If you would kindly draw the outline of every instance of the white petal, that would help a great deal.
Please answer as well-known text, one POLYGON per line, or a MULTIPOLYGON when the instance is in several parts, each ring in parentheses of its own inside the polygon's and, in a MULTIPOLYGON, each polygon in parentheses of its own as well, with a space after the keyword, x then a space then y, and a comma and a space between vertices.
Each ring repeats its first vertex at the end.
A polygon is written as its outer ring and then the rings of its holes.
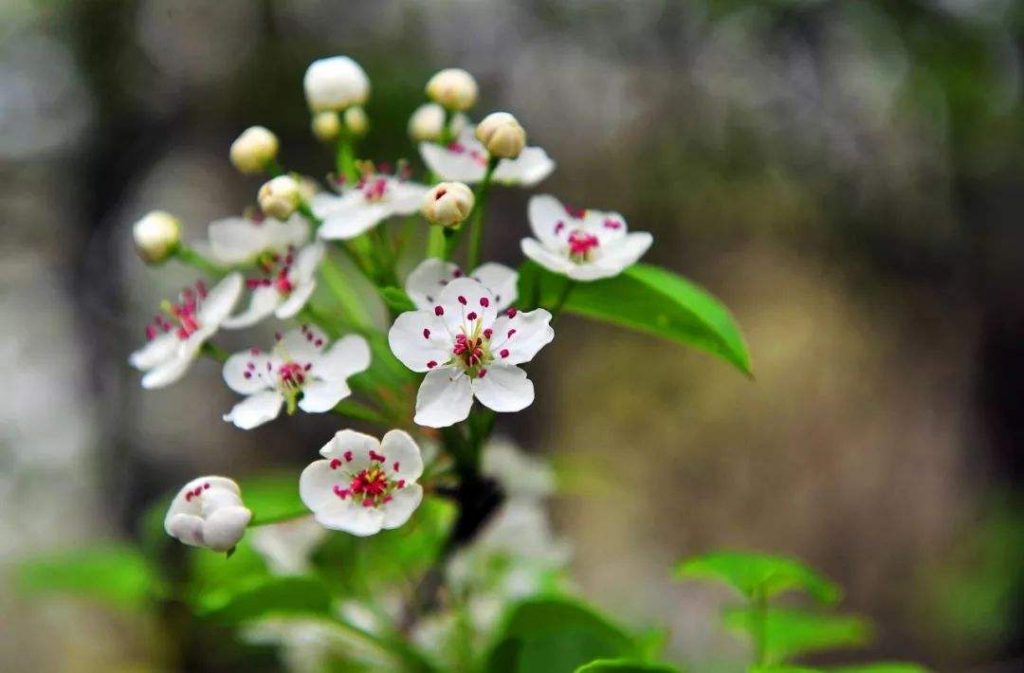
POLYGON ((346 453, 351 452, 352 460, 346 462, 349 469, 356 472, 369 467, 372 461, 369 456, 371 451, 377 452, 380 448, 380 442, 376 437, 363 433, 347 429, 338 432, 319 452, 325 458, 333 458, 346 459, 346 453))
POLYGON ((382 220, 390 215, 390 211, 386 204, 374 203, 336 211, 324 219, 318 231, 318 235, 323 239, 334 240, 346 240, 354 238, 368 231, 374 227, 382 220))
POLYGON ((570 279, 582 282, 588 282, 618 275, 622 269, 616 266, 609 265, 603 265, 593 261, 574 265, 566 274, 570 279))
POLYGON ((524 238, 521 242, 521 248, 524 255, 550 271, 564 275, 568 274, 576 265, 568 257, 559 255, 553 252, 549 249, 541 245, 537 240, 529 238, 524 238))
POLYGON ((472 383, 473 393, 482 404, 495 411, 502 412, 516 412, 528 407, 534 400, 534 387, 524 371, 518 367, 494 363, 487 371, 485 376, 474 379, 472 383))
POLYGON ((131 354, 128 362, 137 369, 142 370, 150 369, 174 357, 180 343, 179 339, 173 331, 160 334, 151 340, 142 348, 131 354))
POLYGON ((252 517, 251 511, 244 507, 238 506, 220 508, 205 520, 203 528, 203 535, 205 546, 215 551, 227 551, 234 547, 243 536, 246 528, 252 517))
POLYGON ((284 398, 282 394, 276 391, 266 391, 253 394, 234 406, 229 414, 224 415, 224 420, 232 423, 237 427, 244 430, 248 430, 275 419, 280 413, 281 408, 284 403, 284 398))
POLYGON ((178 539, 185 544, 193 546, 203 546, 203 526, 204 522, 202 518, 192 514, 179 513, 165 519, 165 530, 167 534, 178 539))
POLYGON ((268 354, 260 352, 254 354, 250 351, 244 351, 231 355, 225 363, 223 369, 223 377, 225 382, 233 391, 245 395, 249 395, 274 386, 274 380, 267 375, 267 364, 272 362, 272 357, 268 354))
POLYGON ((306 384, 303 388, 303 396, 297 406, 307 413, 321 413, 329 411, 343 399, 351 394, 349 386, 343 381, 313 381, 306 384))
POLYGON ((627 232, 627 225, 625 219, 620 213, 588 209, 584 217, 583 224, 584 230, 598 237, 601 247, 624 238, 627 232))
POLYGON ((319 241, 303 248, 297 253, 294 264, 291 270, 291 277, 296 284, 301 284, 309 281, 314 277, 317 269, 325 254, 326 250, 324 244, 319 241))
POLYGON ((306 282, 298 285, 291 293, 285 301, 278 306, 275 312, 275 316, 280 319, 285 320, 295 317, 306 305, 316 288, 316 280, 310 280, 306 282))
POLYGON ((308 202, 311 210, 317 218, 324 219, 338 211, 347 209, 354 205, 355 199, 351 197, 346 199, 326 192, 319 192, 311 197, 308 202))
POLYGON ((381 442, 381 449, 380 453, 386 457, 385 464, 396 472, 397 476, 409 482, 416 481, 423 473, 423 463, 421 453, 417 444, 409 434, 401 430, 395 429, 385 434, 381 442), (399 467, 395 468, 396 463, 399 467))
POLYGON ((455 277, 460 268, 456 264, 436 258, 427 258, 410 273, 406 281, 405 290, 416 307, 423 310, 432 310, 437 297, 443 287, 455 277))
POLYGON ((427 311, 411 311, 399 315, 389 331, 388 338, 390 348, 396 357, 408 368, 417 372, 425 372, 441 365, 449 359, 453 340, 443 319, 427 311))
POLYGON ((431 188, 418 183, 391 179, 388 184, 388 200, 392 214, 399 215, 411 215, 419 210, 426 194, 431 188))
POLYGON ((450 332, 457 335, 462 330, 471 332, 476 321, 480 320, 485 327, 491 326, 496 316, 496 302, 491 292, 478 281, 463 277, 451 281, 441 292, 438 297, 438 303, 444 310, 442 317, 448 326, 450 332))
POLYGON ((313 373, 318 378, 329 381, 342 381, 353 375, 364 371, 369 368, 371 360, 371 353, 369 345, 364 337, 357 335, 347 335, 333 344, 315 363, 313 373))
POLYGON ((506 315, 499 317, 494 324, 494 332, 491 342, 491 351, 500 362, 505 364, 516 365, 532 360, 536 353, 554 339, 554 332, 550 324, 552 317, 546 309, 537 309, 529 312, 517 312, 511 319, 506 315))
POLYGON ((405 524, 420 504, 423 496, 423 488, 418 484, 413 483, 393 492, 391 501, 382 505, 381 509, 384 513, 382 525, 383 529, 392 529, 397 528, 405 524))
POLYGON ((199 308, 198 315, 199 322, 205 326, 216 328, 231 312, 242 293, 244 284, 242 275, 236 271, 227 276, 211 289, 199 308))
POLYGON ((178 350, 172 358, 149 370, 143 377, 141 381, 142 388, 153 389, 165 387, 177 381, 184 376, 194 360, 196 353, 184 348, 184 344, 180 344, 178 350))
POLYGON ((330 467, 330 460, 317 460, 306 467, 300 475, 299 488, 300 500, 312 511, 316 512, 324 508, 331 500, 338 498, 331 489, 342 480, 341 474, 330 467))
POLYGON ((419 146, 421 157, 429 169, 444 180, 461 182, 472 184, 481 181, 486 170, 486 165, 481 162, 467 151, 455 152, 436 144, 423 142, 419 146))
POLYGON ((483 264, 471 273, 471 277, 482 283, 492 293, 498 312, 514 303, 518 295, 518 272, 504 265, 492 262, 483 264))
POLYGON ((504 159, 499 162, 493 174, 492 178, 495 182, 526 187, 533 186, 547 177, 555 169, 555 163, 541 147, 526 147, 516 159, 504 159))
POLYGON ((169 525, 172 518, 177 514, 181 513, 199 515, 202 510, 202 500, 191 495, 198 487, 203 495, 212 490, 216 490, 233 494, 236 498, 235 504, 240 503, 240 490, 238 484, 229 478, 211 475, 199 477, 190 481, 179 490, 171 504, 165 519, 165 527, 169 525))
POLYGON ((629 234, 622 238, 602 247, 600 256, 596 258, 595 264, 605 269, 613 271, 617 274, 626 268, 636 263, 650 247, 653 241, 652 235, 646 232, 636 232, 629 234))
POLYGON ((317 327, 310 325, 304 325, 301 327, 290 330, 283 334, 275 347, 275 352, 282 358, 302 363, 316 362, 322 354, 327 343, 327 335, 317 327))
POLYGON ((331 503, 326 507, 315 513, 316 520, 326 527, 346 532, 361 537, 376 534, 381 530, 385 515, 383 510, 375 507, 365 507, 349 498, 345 500, 335 497, 337 504, 331 503))
POLYGON ((238 329, 252 326, 274 313, 282 300, 281 295, 275 287, 269 286, 261 286, 251 292, 249 305, 243 312, 227 318, 222 322, 222 326, 227 329, 238 329))
POLYGON ((261 224, 267 228, 268 240, 268 247, 276 251, 283 251, 290 247, 299 247, 309 240, 310 232, 310 224, 303 215, 296 214, 284 222, 269 217, 261 224))
POLYGON ((428 372, 419 389, 414 420, 419 425, 438 428, 449 426, 468 417, 473 402, 473 390, 468 377, 463 373, 451 368, 445 367, 428 372))
POLYGON ((528 217, 531 229, 536 237, 545 247, 555 251, 563 249, 566 245, 571 228, 572 219, 562 203, 552 195, 534 195, 528 202, 528 217))
POLYGON ((209 246, 211 255, 219 262, 226 265, 236 265, 250 262, 262 251, 270 245, 270 230, 262 225, 246 218, 231 217, 214 221, 208 226, 209 246))

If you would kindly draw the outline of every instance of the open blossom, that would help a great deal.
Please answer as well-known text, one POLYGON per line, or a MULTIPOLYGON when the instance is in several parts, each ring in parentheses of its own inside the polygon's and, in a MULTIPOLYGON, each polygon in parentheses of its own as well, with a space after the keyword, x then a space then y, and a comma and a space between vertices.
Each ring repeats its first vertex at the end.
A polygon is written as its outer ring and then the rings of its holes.
POLYGON ((238 484, 230 479, 218 476, 199 477, 185 485, 174 499, 165 518, 164 525, 166 533, 188 545, 206 547, 215 551, 228 551, 234 547, 244 534, 246 528, 252 517, 252 512, 243 505, 238 484))
MULTIPOLYGON (((474 136, 475 128, 469 127, 460 132, 456 140, 445 147, 434 143, 422 142, 419 147, 422 158, 429 168, 444 180, 474 184, 483 180, 489 157, 487 150, 474 136)), ((494 182, 510 185, 532 186, 544 179, 554 170, 555 163, 541 147, 524 147, 516 159, 500 159, 492 176, 494 182)))
POLYGON ((389 333, 389 345, 400 361, 414 371, 427 373, 417 396, 415 422, 428 427, 445 427, 465 419, 469 414, 474 397, 487 407, 497 412, 515 412, 529 406, 534 400, 534 386, 518 365, 530 361, 540 349, 553 339, 554 333, 550 326, 551 314, 543 309, 522 313, 513 308, 498 314, 496 297, 479 281, 469 278, 458 278, 451 281, 438 293, 433 307, 404 313, 397 318, 389 333))
MULTIPOLYGON (((459 266, 453 263, 436 258, 428 258, 419 264, 408 276, 405 286, 406 292, 416 307, 422 310, 433 310, 440 292, 450 281, 466 276, 459 266)), ((481 283, 493 295, 495 311, 501 311, 515 303, 518 291, 518 272, 499 263, 484 263, 467 276, 471 278, 481 283)))
POLYGON ((258 263, 285 252, 291 247, 297 247, 309 240, 310 230, 307 220, 300 215, 295 215, 284 221, 260 215, 253 217, 229 217, 212 221, 208 227, 208 241, 196 246, 214 261, 224 266, 237 266, 258 263))
POLYGON ((277 418, 283 405, 292 413, 296 407, 310 413, 322 413, 330 410, 351 393, 346 379, 369 368, 371 358, 369 346, 363 337, 356 335, 346 336, 328 347, 327 337, 319 330, 308 325, 288 332, 280 337, 270 353, 256 348, 232 355, 225 363, 223 372, 224 380, 231 389, 248 397, 233 408, 223 419, 242 429, 250 429, 277 418))
POLYGON ((260 277, 247 279, 246 285, 252 292, 249 306, 243 312, 224 320, 223 327, 231 329, 248 327, 273 314, 280 319, 289 319, 298 314, 310 299, 316 287, 316 272, 325 252, 323 244, 318 242, 305 247, 298 251, 289 248, 283 255, 275 253, 264 257, 259 265, 264 275, 260 277))
POLYGON ((323 221, 318 231, 320 237, 331 240, 345 240, 354 238, 370 230, 383 220, 396 215, 409 215, 418 211, 429 187, 405 180, 400 177, 376 173, 372 173, 363 176, 355 186, 342 189, 339 196, 323 193, 313 196, 310 205, 315 215, 323 221))
POLYGON ((615 276, 638 261, 651 245, 653 238, 648 232, 627 233, 626 220, 618 213, 568 208, 548 194, 531 197, 528 213, 531 227, 537 239, 527 238, 522 240, 522 251, 528 257, 549 270, 579 281, 588 281, 615 276))
POLYGON ((400 430, 390 430, 380 442, 374 437, 350 430, 338 432, 320 451, 323 458, 312 463, 301 474, 299 488, 301 499, 314 514, 317 521, 326 527, 361 536, 373 535, 383 529, 397 528, 407 521, 422 500, 423 489, 416 481, 424 470, 419 448, 409 434, 400 430))
POLYGON ((203 344, 216 333, 233 308, 242 293, 243 279, 239 273, 231 273, 209 291, 202 280, 181 292, 178 303, 166 301, 161 306, 162 314, 156 316, 146 329, 147 344, 130 356, 129 361, 131 365, 145 373, 142 379, 142 386, 147 389, 167 386, 181 378, 199 353, 203 344))

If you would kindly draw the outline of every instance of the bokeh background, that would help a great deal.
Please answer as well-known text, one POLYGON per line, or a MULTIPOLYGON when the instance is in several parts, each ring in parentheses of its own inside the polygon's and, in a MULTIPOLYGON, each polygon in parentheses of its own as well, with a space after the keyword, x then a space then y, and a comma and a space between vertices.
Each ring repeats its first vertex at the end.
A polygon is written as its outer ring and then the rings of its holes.
MULTIPOLYGON (((1013 0, 625 2, 474 1, 3 0, 0 7, 0 353, 5 364, 0 409, 0 573, 32 553, 136 535, 140 510, 194 474, 304 464, 337 422, 297 416, 246 434, 219 420, 235 399, 208 362, 171 389, 143 394, 126 361, 158 299, 193 278, 186 268, 147 269, 132 254, 129 225, 154 206, 176 213, 199 238, 207 222, 249 206, 259 182, 234 174, 225 156, 232 138, 253 122, 278 132, 286 165, 319 176, 330 171, 330 155, 310 137, 300 78, 311 59, 342 52, 362 62, 373 82, 366 156, 414 159, 404 128, 430 73, 456 65, 474 72, 482 88, 477 114, 512 110, 560 166, 541 187, 573 203, 618 211, 657 240, 648 258, 698 281, 730 305, 747 337, 757 378, 753 383, 709 355, 567 317, 532 371, 540 392, 531 411, 501 421, 503 432, 556 461, 564 487, 555 512, 559 531, 575 545, 573 570, 585 595, 632 625, 669 625, 673 657, 695 664, 744 647, 716 625, 724 592, 670 581, 674 560, 723 546, 792 553, 821 568, 847 588, 845 607, 876 619, 879 633, 870 656, 915 659, 942 671, 1006 672, 1024 670, 1024 510, 1021 499, 1024 416, 1024 118, 1021 105, 1024 7, 1013 0)), ((146 625, 73 601, 25 599, 5 584, 0 586, 0 670, 13 671, 149 671, 161 645, 146 625)), ((487 250, 494 260, 517 263, 528 193, 506 189, 494 195, 487 250)))

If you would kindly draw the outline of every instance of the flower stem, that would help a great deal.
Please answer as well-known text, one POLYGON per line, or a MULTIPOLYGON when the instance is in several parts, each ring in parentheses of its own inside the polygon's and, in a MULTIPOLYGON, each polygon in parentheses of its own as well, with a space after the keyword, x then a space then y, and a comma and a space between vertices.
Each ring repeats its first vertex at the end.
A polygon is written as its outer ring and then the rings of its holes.
POLYGON ((760 666, 766 663, 766 615, 767 607, 765 594, 762 587, 758 587, 754 592, 751 601, 751 614, 752 624, 751 633, 754 645, 754 664, 760 666))
POLYGON ((426 256, 433 258, 446 259, 446 228, 436 225, 431 225, 429 228, 427 250, 426 256))
POLYGON ((183 263, 193 267, 208 275, 219 278, 225 275, 227 271, 226 269, 208 259, 197 251, 190 247, 183 245, 179 245, 175 253, 178 259, 183 263))
POLYGON ((201 353, 222 364, 228 359, 229 354, 223 349, 210 342, 204 342, 201 348, 201 353))
POLYGON ((345 132, 339 136, 336 153, 336 171, 338 176, 344 176, 347 185, 353 185, 357 182, 359 177, 355 162, 354 147, 351 138, 349 138, 345 132))
POLYGON ((361 328, 369 328, 372 323, 369 315, 359 296, 353 289, 341 270, 329 256, 325 256, 320 266, 320 274, 341 306, 348 320, 355 326, 361 328))
POLYGON ((467 261, 467 270, 475 269, 479 265, 483 240, 483 214, 486 208, 486 203, 492 176, 499 160, 495 157, 491 157, 488 162, 486 170, 475 196, 475 207, 470 219, 469 228, 469 247, 467 261))
POLYGON ((307 508, 296 512, 289 512, 284 514, 267 517, 254 517, 248 527, 250 528, 257 527, 279 523, 305 517, 311 516, 311 513, 307 508))

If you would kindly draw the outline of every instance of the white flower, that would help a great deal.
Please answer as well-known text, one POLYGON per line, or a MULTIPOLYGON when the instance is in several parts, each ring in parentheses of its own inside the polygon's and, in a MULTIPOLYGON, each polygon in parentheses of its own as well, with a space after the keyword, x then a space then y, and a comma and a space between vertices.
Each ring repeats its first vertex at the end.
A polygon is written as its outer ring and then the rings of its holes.
POLYGON ((272 574, 277 575, 302 575, 311 572, 310 557, 326 537, 327 531, 311 517, 302 517, 297 519, 274 524, 258 526, 251 531, 249 541, 254 550, 262 556, 272 574))
POLYGON ((327 142, 335 140, 339 135, 341 128, 341 119, 339 115, 336 111, 331 110, 315 113, 311 121, 311 129, 315 137, 322 142, 327 142))
POLYGON ((457 182, 442 182, 430 189, 424 198, 421 208, 421 214, 432 224, 443 226, 454 226, 459 224, 467 218, 472 210, 475 202, 475 197, 471 189, 463 183, 457 182))
POLYGON ((274 133, 262 126, 252 126, 243 131, 231 145, 229 154, 231 162, 239 172, 247 174, 259 173, 266 170, 267 164, 276 158, 279 147, 279 141, 274 133))
POLYGON ((369 80, 364 70, 351 58, 344 56, 336 56, 314 61, 307 69, 304 79, 305 94, 310 109, 315 112, 326 110, 342 110, 352 105, 362 105, 369 96, 369 80))
POLYGON ((211 222, 208 227, 208 241, 197 246, 216 262, 225 266, 239 266, 272 260, 274 256, 284 254, 290 247, 298 247, 308 240, 310 232, 309 222, 300 215, 295 215, 284 221, 262 216, 258 219, 246 217, 228 217, 211 222))
POLYGON ((322 413, 330 410, 351 393, 346 379, 367 369, 370 363, 370 349, 365 339, 357 334, 343 337, 328 348, 326 336, 316 328, 305 326, 286 333, 279 338, 272 351, 268 353, 255 348, 232 355, 224 364, 223 378, 231 389, 248 397, 236 406, 223 418, 242 429, 250 429, 277 418, 284 404, 292 414, 296 406, 309 413, 322 413))
POLYGON ((648 250, 654 238, 647 232, 627 233, 626 221, 619 213, 590 210, 579 210, 567 208, 551 195, 539 195, 531 198, 529 205, 529 221, 536 239, 527 238, 522 240, 522 250, 525 255, 547 269, 579 281, 588 281, 615 276, 636 262, 648 250))
POLYGON ((512 159, 517 158, 525 147, 526 139, 526 132, 514 116, 506 112, 496 112, 490 114, 479 123, 475 130, 475 136, 484 146, 491 156, 512 159))
POLYGON ((422 501, 423 489, 416 481, 422 473, 423 465, 418 446, 408 433, 400 430, 390 430, 380 442, 374 437, 350 430, 338 432, 319 452, 325 459, 313 462, 301 474, 299 488, 301 500, 314 512, 316 520, 326 527, 360 536, 372 535, 383 529, 397 528, 406 522, 422 501))
MULTIPOLYGON (((481 181, 485 173, 489 155, 484 147, 474 136, 474 129, 466 128, 459 135, 456 141, 445 147, 432 143, 422 142, 419 148, 423 160, 430 169, 444 180, 465 182, 471 184, 481 181)), ((493 182, 510 185, 533 186, 548 176, 554 169, 555 163, 541 147, 525 147, 516 159, 502 159, 497 165, 492 177, 493 182)))
POLYGON ((363 108, 358 106, 354 106, 347 109, 344 113, 344 120, 346 128, 352 135, 357 137, 365 135, 369 128, 369 120, 363 108))
MULTIPOLYGON (((405 288, 407 294, 418 309, 432 311, 442 289, 452 280, 467 276, 458 265, 435 258, 427 258, 416 267, 407 277, 405 288)), ((496 263, 490 262, 482 265, 472 272, 469 277, 481 283, 493 296, 495 311, 501 311, 512 305, 517 298, 518 288, 518 273, 509 267, 496 263)))
POLYGON ((445 108, 455 111, 464 111, 473 106, 476 101, 478 90, 477 83, 471 74, 461 68, 449 68, 440 71, 430 78, 425 88, 426 94, 433 100, 445 108))
POLYGON ((244 328, 253 325, 272 314, 283 320, 296 316, 308 302, 316 287, 315 273, 326 251, 321 242, 306 246, 297 252, 290 248, 283 256, 271 255, 260 261, 260 266, 265 275, 260 278, 247 279, 246 284, 252 291, 249 305, 246 310, 225 320, 223 326, 230 329, 244 328))
POLYGON ((302 197, 301 185, 292 175, 280 175, 263 184, 259 189, 257 197, 261 210, 269 216, 284 220, 289 218, 295 211, 299 204, 302 197))
POLYGON ((177 218, 163 211, 153 211, 144 216, 133 225, 133 237, 136 249, 139 255, 147 264, 158 264, 164 261, 174 253, 180 242, 180 223, 177 218))
POLYGON ((309 201, 315 215, 323 221, 317 232, 323 239, 344 240, 354 238, 370 230, 383 220, 396 215, 409 215, 418 211, 428 187, 420 184, 403 180, 397 177, 380 174, 370 174, 362 177, 354 187, 343 188, 340 197, 320 192, 309 201))
POLYGON ((389 333, 389 344, 395 355, 411 370, 427 373, 417 396, 415 423, 431 427, 445 427, 465 419, 469 414, 474 397, 487 407, 497 412, 515 412, 528 406, 534 401, 534 387, 518 364, 530 361, 540 349, 553 339, 554 333, 550 325, 551 315, 547 310, 539 309, 526 313, 510 309, 498 315, 496 298, 483 284, 470 278, 456 278, 440 290, 432 309, 405 312, 397 318, 389 333))
POLYGON ((164 302, 162 306, 163 314, 157 316, 146 330, 148 343, 130 356, 129 361, 131 365, 145 373, 142 379, 142 386, 147 389, 164 387, 180 379, 199 353, 204 342, 215 334, 238 300, 243 290, 243 279, 239 273, 231 273, 208 292, 201 281, 182 292, 178 303, 164 302))
MULTIPOLYGON (((410 118, 408 126, 408 132, 411 138, 416 141, 437 141, 442 137, 446 115, 444 108, 436 103, 425 103, 416 109, 410 118)), ((470 124, 469 120, 464 114, 454 114, 449 122, 449 128, 452 134, 457 135, 470 124)))
POLYGON ((206 547, 215 551, 227 551, 233 548, 242 537, 252 516, 252 512, 243 505, 238 485, 232 479, 216 476, 199 477, 185 485, 174 499, 166 515, 164 524, 167 534, 188 545, 206 547))
POLYGON ((555 488, 555 475, 550 465, 540 458, 523 452, 514 442, 503 438, 495 438, 488 442, 481 455, 481 473, 497 480, 510 498, 539 499, 552 495, 555 488))

